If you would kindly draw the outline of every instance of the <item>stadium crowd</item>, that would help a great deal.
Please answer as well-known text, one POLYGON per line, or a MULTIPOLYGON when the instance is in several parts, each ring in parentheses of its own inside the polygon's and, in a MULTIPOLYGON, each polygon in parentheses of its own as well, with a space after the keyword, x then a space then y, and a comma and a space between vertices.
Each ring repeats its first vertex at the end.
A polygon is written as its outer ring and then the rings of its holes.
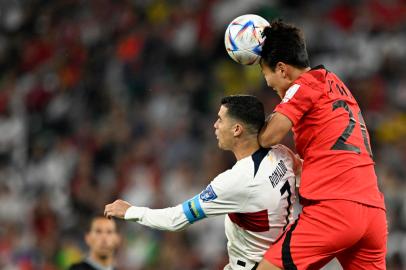
MULTIPOLYGON (((342 78, 359 102, 369 129, 380 187, 385 195, 389 225, 387 269, 406 269, 406 0, 302 1, 184 0, 180 1, 148 0, 62 0, 56 1, 34 0, 0 1, 0 268, 6 270, 63 269, 87 255, 83 237, 88 221, 93 215, 102 214, 104 205, 119 197, 141 206, 164 207, 176 204, 203 190, 212 177, 234 164, 233 156, 217 149, 213 126, 221 96, 234 93, 250 93, 261 97, 269 113, 280 100, 266 85, 257 67, 244 67, 233 62, 225 52, 223 38, 225 28, 232 19, 240 14, 255 13, 268 19, 281 17, 304 28, 312 65, 323 64, 342 78)), ((151 231, 136 224, 119 222, 123 242, 117 255, 117 269, 221 269, 226 263, 225 237, 222 217, 195 225, 179 233, 151 231)), ((293 147, 291 138, 284 143, 293 147)))

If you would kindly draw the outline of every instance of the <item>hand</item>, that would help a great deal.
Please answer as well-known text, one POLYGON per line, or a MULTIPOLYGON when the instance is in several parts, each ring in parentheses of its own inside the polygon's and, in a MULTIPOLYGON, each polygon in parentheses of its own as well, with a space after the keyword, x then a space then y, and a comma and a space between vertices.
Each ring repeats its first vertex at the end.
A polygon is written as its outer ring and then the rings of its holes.
POLYGON ((124 219, 125 214, 128 208, 130 208, 132 205, 125 201, 119 199, 110 204, 107 204, 105 207, 104 214, 107 218, 111 218, 113 217, 117 218, 124 219))

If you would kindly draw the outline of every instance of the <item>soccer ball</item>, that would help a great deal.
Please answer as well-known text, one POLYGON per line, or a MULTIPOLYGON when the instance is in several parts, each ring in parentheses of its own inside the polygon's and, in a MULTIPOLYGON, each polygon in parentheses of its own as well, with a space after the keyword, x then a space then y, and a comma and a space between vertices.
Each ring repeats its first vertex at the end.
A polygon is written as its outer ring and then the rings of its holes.
POLYGON ((225 46, 228 53, 232 59, 241 64, 248 65, 258 64, 261 56, 262 45, 264 41, 262 34, 264 27, 269 26, 269 22, 260 16, 252 14, 247 14, 235 18, 228 26, 225 33, 225 46))

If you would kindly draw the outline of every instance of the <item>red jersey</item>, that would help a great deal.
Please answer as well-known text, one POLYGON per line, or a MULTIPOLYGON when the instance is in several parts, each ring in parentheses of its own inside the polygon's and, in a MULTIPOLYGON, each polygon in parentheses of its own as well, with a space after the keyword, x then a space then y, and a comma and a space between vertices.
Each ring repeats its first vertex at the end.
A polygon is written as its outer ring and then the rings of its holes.
POLYGON ((294 137, 297 151, 304 160, 301 182, 299 190, 301 197, 311 200, 345 199, 385 209, 383 196, 378 188, 368 133, 359 106, 351 93, 341 80, 333 73, 327 70, 323 66, 319 66, 302 74, 287 91, 281 103, 277 105, 275 111, 284 114, 292 121, 294 137))

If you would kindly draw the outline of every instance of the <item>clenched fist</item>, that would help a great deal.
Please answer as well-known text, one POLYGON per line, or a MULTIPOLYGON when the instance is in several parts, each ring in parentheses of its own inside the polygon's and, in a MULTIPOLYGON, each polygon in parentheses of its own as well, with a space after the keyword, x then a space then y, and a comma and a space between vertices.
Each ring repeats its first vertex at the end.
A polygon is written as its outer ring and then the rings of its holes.
POLYGON ((113 217, 117 218, 124 219, 125 214, 128 208, 130 208, 132 205, 125 201, 119 199, 110 204, 107 204, 105 207, 104 214, 107 218, 111 218, 113 217))

